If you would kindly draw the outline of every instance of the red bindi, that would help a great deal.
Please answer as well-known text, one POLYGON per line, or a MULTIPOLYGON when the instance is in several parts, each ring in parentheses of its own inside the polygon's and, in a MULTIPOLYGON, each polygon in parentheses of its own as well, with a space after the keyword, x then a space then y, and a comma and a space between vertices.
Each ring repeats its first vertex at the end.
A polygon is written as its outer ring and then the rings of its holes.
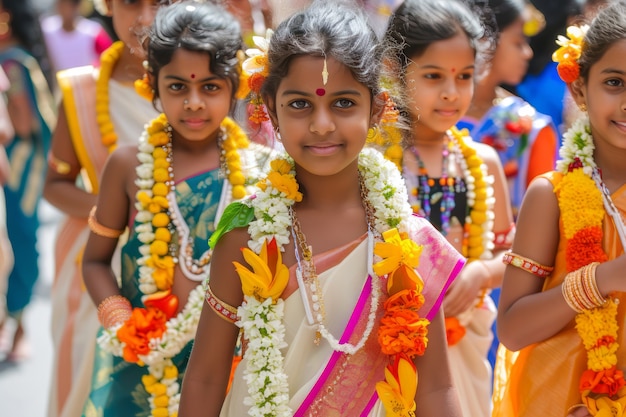
POLYGON ((452 73, 453 73, 457 70, 454 68, 451 69, 452 73))
POLYGON ((191 76, 192 80, 193 79, 195 78, 195 74, 192 73, 191 76))
POLYGON ((317 89, 316 90, 316 95, 320 96, 320 97, 325 95, 326 93, 325 89, 323 88, 319 88, 317 89))

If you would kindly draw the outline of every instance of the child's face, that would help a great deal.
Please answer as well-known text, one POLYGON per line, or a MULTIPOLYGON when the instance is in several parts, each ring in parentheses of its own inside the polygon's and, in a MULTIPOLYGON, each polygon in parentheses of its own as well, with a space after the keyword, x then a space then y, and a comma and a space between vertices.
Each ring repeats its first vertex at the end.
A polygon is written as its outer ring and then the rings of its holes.
POLYGON ((408 106, 412 119, 417 122, 416 129, 442 134, 457 123, 469 108, 474 89, 475 53, 465 34, 459 34, 449 39, 434 42, 419 56, 412 58, 406 70, 406 84, 408 91, 408 106))
POLYGON ((364 145, 371 120, 372 98, 368 88, 355 80, 349 69, 329 56, 326 60, 328 73, 327 84, 323 84, 324 57, 303 56, 294 58, 291 62, 287 76, 281 81, 274 102, 269 105, 275 109, 277 123, 284 147, 298 165, 307 171, 317 175, 331 175, 341 172, 355 161, 364 145))
POLYGON ((159 0, 107 0, 107 4, 111 15, 114 29, 117 35, 134 54, 141 58, 145 56, 141 42, 149 27, 153 21, 157 10, 161 3, 159 0))
POLYGON ((572 92, 576 101, 579 105, 585 103, 587 107, 592 128, 592 132, 596 146, 604 146, 601 144, 608 144, 609 148, 613 147, 626 150, 626 59, 626 38, 615 43, 608 48, 602 58, 591 66, 586 84, 581 90, 572 92))
POLYGON ((202 141, 208 139, 214 139, 222 121, 228 114, 231 106, 232 88, 229 80, 217 76, 209 70, 209 63, 210 59, 207 53, 187 50, 179 47, 174 54, 170 63, 161 68, 158 77, 158 93, 162 108, 175 132, 189 141, 202 141))
POLYGON ((508 26, 501 32, 495 53, 490 64, 490 77, 501 83, 512 85, 516 85, 520 83, 526 72, 529 60, 533 57, 533 52, 523 31, 524 19, 520 17, 508 26))

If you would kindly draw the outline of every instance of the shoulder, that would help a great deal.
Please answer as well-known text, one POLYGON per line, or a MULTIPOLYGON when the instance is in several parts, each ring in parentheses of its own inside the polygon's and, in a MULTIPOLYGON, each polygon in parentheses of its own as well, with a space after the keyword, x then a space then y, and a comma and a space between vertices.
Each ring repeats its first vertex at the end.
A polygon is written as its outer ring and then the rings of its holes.
POLYGON ((124 145, 117 148, 111 153, 107 159, 107 166, 109 166, 109 169, 115 169, 126 170, 130 168, 134 169, 139 163, 137 157, 138 149, 136 145, 124 145))
POLYGON ((487 165, 500 164, 500 159, 495 149, 491 146, 479 142, 470 137, 466 137, 465 140, 468 146, 474 149, 476 153, 487 165))

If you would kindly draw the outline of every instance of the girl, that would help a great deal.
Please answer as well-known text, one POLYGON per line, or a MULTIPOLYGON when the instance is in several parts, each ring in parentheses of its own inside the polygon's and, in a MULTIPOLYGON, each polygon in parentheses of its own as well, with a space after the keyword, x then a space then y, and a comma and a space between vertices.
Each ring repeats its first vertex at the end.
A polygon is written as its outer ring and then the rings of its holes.
POLYGON ((85 289, 81 272, 81 258, 89 232, 87 220, 90 209, 94 206, 100 187, 100 177, 107 157, 117 146, 136 144, 145 123, 158 115, 153 105, 135 91, 133 83, 145 73, 141 62, 146 59, 139 41, 153 20, 159 0, 140 0, 136 1, 114 0, 106 2, 102 0, 94 2, 101 13, 112 17, 116 33, 120 40, 102 53, 99 68, 90 66, 73 68, 56 74, 62 97, 58 110, 59 117, 48 156, 48 165, 43 197, 67 216, 59 228, 55 248, 55 277, 51 293, 53 357, 47 417, 74 417, 80 415, 88 396, 92 375, 96 337, 99 327, 95 306, 85 289))
POLYGON ((556 171, 542 176, 531 183, 523 202, 518 220, 519 228, 511 252, 505 256, 506 267, 498 315, 498 330, 501 342, 508 350, 500 349, 496 366, 496 383, 494 387, 494 416, 531 416, 546 415, 582 417, 586 416, 623 415, 626 393, 624 376, 626 339, 624 329, 626 306, 624 278, 626 237, 624 225, 626 172, 623 161, 626 156, 626 65, 623 58, 626 51, 626 2, 617 0, 597 14, 585 35, 585 27, 569 27, 568 36, 559 38, 561 49, 555 53, 559 74, 567 84, 574 100, 585 113, 564 136, 556 171))
MULTIPOLYGON (((457 129, 467 128, 475 140, 492 146, 498 153, 507 179, 513 214, 515 218, 529 182, 538 175, 552 170, 556 160, 558 145, 558 133, 550 117, 539 113, 528 103, 504 89, 501 85, 515 86, 522 80, 532 55, 525 33, 530 17, 524 0, 489 0, 488 4, 493 13, 497 30, 495 50, 489 62, 487 71, 479 78, 471 105, 467 113, 457 124, 457 129)), ((495 336, 488 353, 489 364, 494 365, 499 340, 495 336)), ((496 288, 492 291, 491 296, 497 306, 500 290, 496 288)), ((495 323, 492 328, 495 332, 495 323)))
POLYGON ((402 69, 400 79, 406 93, 406 104, 400 109, 408 114, 410 121, 410 139, 405 151, 399 153, 412 205, 415 212, 429 219, 456 249, 467 257, 469 262, 447 293, 444 303, 453 377, 466 417, 488 416, 490 409, 491 367, 487 361, 487 354, 492 338, 491 326, 495 317, 495 308, 488 292, 499 285, 503 268, 499 255, 509 243, 509 236, 513 233, 512 218, 503 170, 494 148, 474 142, 453 128, 469 108, 473 92, 475 75, 479 70, 484 50, 484 30, 478 16, 458 1, 406 0, 391 17, 385 39, 395 42, 399 51, 397 66, 402 69))
POLYGON ((83 274, 88 291, 98 309, 98 317, 104 328, 99 339, 92 388, 83 413, 89 415, 115 416, 176 415, 180 385, 203 303, 202 281, 206 279, 212 255, 207 245, 215 223, 228 202, 246 196, 246 186, 258 181, 257 169, 269 155, 260 145, 249 144, 246 135, 228 115, 233 108, 240 75, 239 60, 242 43, 239 27, 233 17, 217 6, 193 2, 180 2, 158 11, 148 38, 147 81, 164 113, 148 123, 137 146, 120 147, 109 157, 102 176, 102 184, 97 203, 88 218, 91 230, 83 260, 83 274), (127 225, 130 236, 121 251, 121 288, 110 265, 118 240, 127 225), (109 362, 111 352, 115 357, 109 362))
POLYGON ((495 49, 488 65, 488 69, 477 82, 471 106, 466 114, 457 125, 458 128, 468 128, 472 137, 477 141, 491 145, 498 153, 507 178, 513 211, 515 216, 528 185, 533 178, 553 169, 556 160, 558 145, 558 134, 550 117, 537 112, 532 106, 499 86, 504 84, 514 86, 522 80, 532 55, 524 30, 524 26, 527 19, 524 0, 489 0, 488 4, 494 15, 497 28, 495 49))
POLYGON ((216 244, 207 294, 208 306, 204 306, 181 397, 180 417, 264 415, 284 416, 323 415, 434 415, 461 416, 450 380, 440 295, 464 263, 457 252, 425 221, 412 216, 402 179, 396 168, 373 149, 363 149, 369 129, 377 120, 383 104, 379 76, 382 53, 375 33, 360 13, 341 3, 318 2, 284 21, 244 67, 255 71, 250 78, 262 84, 261 93, 277 133, 287 153, 271 163, 272 169, 253 198, 231 207, 231 220, 220 225, 227 232, 216 244), (239 326, 243 327, 245 352, 226 400, 229 367, 225 365, 236 342, 239 326), (424 338, 429 319, 427 350, 424 338), (417 390, 415 365, 420 373, 417 390))
MULTIPOLYGON (((56 122, 53 99, 41 65, 45 68, 45 51, 40 47, 43 43, 36 13, 31 1, 13 0, 3 0, 0 4, 0 65, 9 78, 10 86, 6 94, 8 112, 15 133, 6 146, 6 152, 10 162, 10 169, 7 180, 3 185, 6 204, 6 217, 7 231, 14 255, 14 263, 8 278, 6 293, 8 315, 16 322, 15 333, 9 337, 8 360, 22 360, 30 351, 26 342, 23 324, 23 312, 30 302, 39 274, 39 254, 37 236, 40 222, 38 210, 41 199, 45 172, 45 160, 50 144, 51 132, 56 122)), ((5 319, 0 324, 0 334, 7 332, 5 319)))

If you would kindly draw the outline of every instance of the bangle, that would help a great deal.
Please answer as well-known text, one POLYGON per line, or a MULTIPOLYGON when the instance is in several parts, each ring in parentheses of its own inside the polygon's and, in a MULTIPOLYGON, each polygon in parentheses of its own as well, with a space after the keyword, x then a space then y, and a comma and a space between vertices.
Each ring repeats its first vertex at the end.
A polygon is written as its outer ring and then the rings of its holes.
POLYGON ((98 222, 95 216, 96 206, 93 206, 89 214, 88 219, 88 225, 90 229, 94 234, 107 238, 116 239, 120 237, 124 232, 124 230, 119 231, 105 226, 98 222))
POLYGON ((569 307, 578 313, 595 308, 603 306, 607 301, 600 292, 597 286, 595 274, 596 269, 599 264, 598 262, 593 262, 587 265, 567 274, 561 287, 563 296, 569 307))
POLYGON ((55 157, 51 150, 47 157, 48 164, 51 169, 57 173, 61 175, 66 175, 71 172, 71 168, 70 164, 55 157))
POLYGON ((207 303, 218 316, 222 318, 231 323, 235 323, 238 319, 237 308, 234 307, 224 302, 215 296, 211 290, 209 285, 207 284, 206 288, 206 292, 205 296, 207 303))
POLYGON ((120 295, 114 295, 106 298, 100 303, 97 309, 98 319, 104 328, 109 328, 126 321, 132 314, 132 307, 130 301, 126 298, 120 295))
POLYGON ((504 254, 502 260, 504 264, 515 266, 528 272, 539 277, 544 278, 550 275, 554 268, 555 267, 550 266, 546 266, 539 263, 533 260, 509 251, 504 254))
POLYGON ((494 249, 507 249, 511 248, 515 234, 516 228, 514 221, 507 230, 500 232, 494 232, 494 249))

